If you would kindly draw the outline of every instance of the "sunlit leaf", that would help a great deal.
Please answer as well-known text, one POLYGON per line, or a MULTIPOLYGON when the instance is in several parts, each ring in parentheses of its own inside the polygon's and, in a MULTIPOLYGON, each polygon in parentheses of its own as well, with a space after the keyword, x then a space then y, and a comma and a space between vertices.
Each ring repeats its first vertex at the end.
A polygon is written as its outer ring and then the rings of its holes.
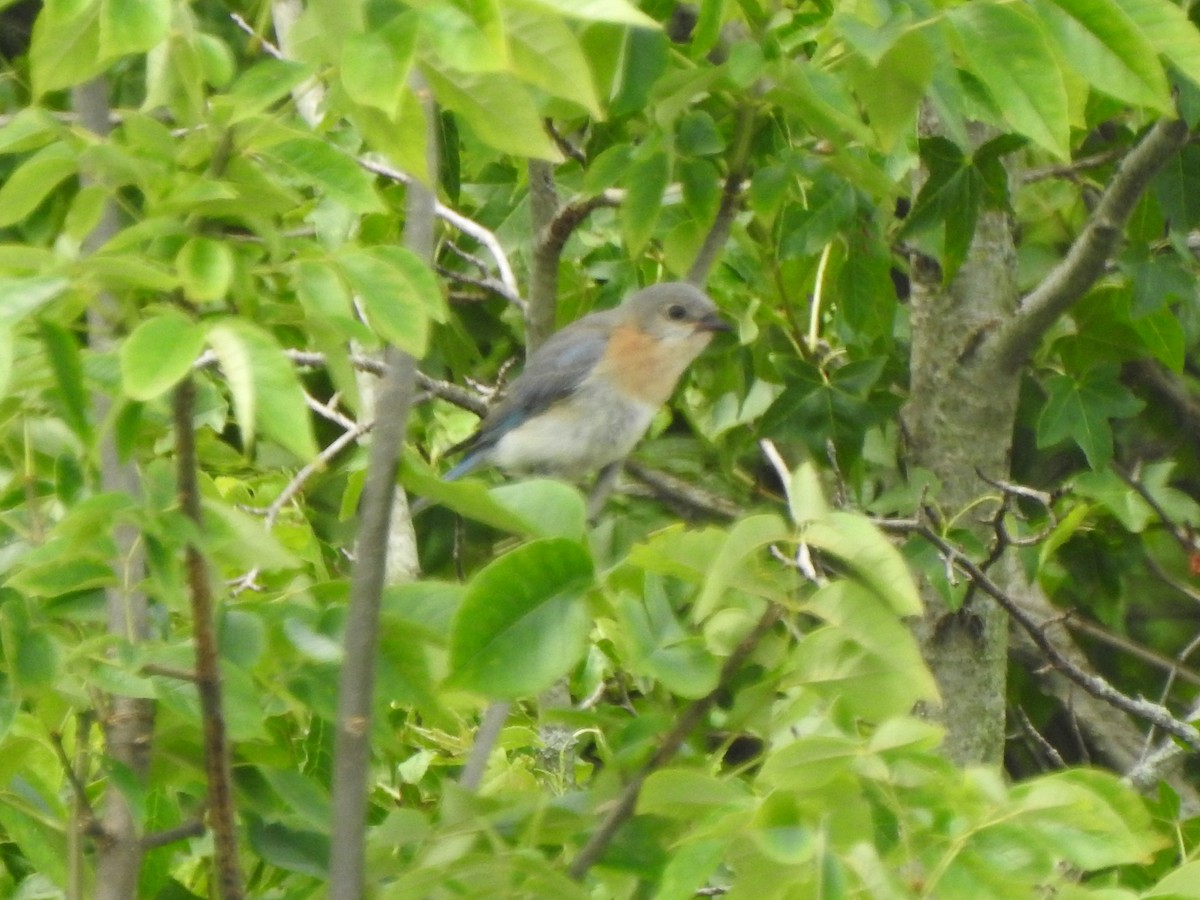
POLYGON ((582 597, 592 583, 592 563, 585 550, 576 543, 562 538, 533 541, 498 558, 473 577, 456 617, 450 645, 451 684, 495 698, 531 696, 548 687, 580 659, 591 621, 582 597))
POLYGON ((120 354, 123 387, 126 394, 134 400, 150 400, 167 391, 189 373, 196 358, 204 348, 205 336, 202 328, 179 312, 167 311, 141 322, 121 345, 120 354))

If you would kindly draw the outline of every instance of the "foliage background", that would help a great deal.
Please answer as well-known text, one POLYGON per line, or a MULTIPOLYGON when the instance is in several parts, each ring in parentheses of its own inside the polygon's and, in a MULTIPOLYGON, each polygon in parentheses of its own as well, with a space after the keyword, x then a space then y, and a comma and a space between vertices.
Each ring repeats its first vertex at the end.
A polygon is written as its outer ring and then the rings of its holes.
POLYGON ((1196 503, 1197 149, 1186 139, 1132 195, 1124 241, 994 383, 1015 385, 1012 421, 998 420, 1000 470, 963 448, 956 467, 925 451, 912 386, 940 317, 919 314, 929 282, 982 296, 981 261, 990 256, 1012 275, 995 313, 948 294, 940 403, 973 410, 981 379, 956 376, 1054 275, 1132 150, 1177 115, 1196 124, 1200 39, 1187 9, 1165 0, 766 3, 527 0, 245 4, 57 0, 0 4, 6 31, 0 143, 0 658, 0 891, 15 896, 235 896, 207 828, 212 788, 195 674, 196 620, 185 547, 199 547, 216 584, 223 718, 231 745, 237 849, 249 897, 318 897, 327 887, 337 686, 373 390, 361 376, 384 341, 419 359, 420 373, 400 483, 441 503, 414 522, 421 577, 394 580, 383 596, 365 874, 372 896, 691 896, 706 888, 735 896, 1196 897, 1194 761, 1196 503), (698 273, 738 330, 699 360, 595 522, 575 488, 547 482, 441 485, 432 474, 530 341, 649 282, 688 277, 698 273), (959 753, 967 718, 937 713, 937 686, 905 617, 965 622, 986 599, 978 578, 954 571, 953 547, 1022 594, 1063 657, 1131 698, 1158 697, 1174 738, 1088 700, 1037 647, 1014 637, 1007 686, 984 686, 1007 717, 1003 752, 959 753), (436 185, 441 208, 434 266, 402 247, 408 179, 436 185), (176 472, 180 432, 195 434, 203 525, 184 514, 176 472), (637 814, 589 859, 600 823, 632 783, 637 814), (430 164, 417 71, 436 100, 440 161, 430 164), (487 705, 514 700, 491 752, 477 735, 487 705), (487 763, 478 792, 456 782, 479 746, 487 763), (179 387, 191 381, 196 405, 179 424, 179 387))

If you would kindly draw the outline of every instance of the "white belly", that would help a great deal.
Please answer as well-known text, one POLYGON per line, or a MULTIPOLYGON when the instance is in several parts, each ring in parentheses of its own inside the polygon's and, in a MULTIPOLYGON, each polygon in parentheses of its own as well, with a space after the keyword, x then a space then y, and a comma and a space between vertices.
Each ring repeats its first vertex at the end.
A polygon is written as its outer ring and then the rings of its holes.
POLYGON ((528 420, 502 437, 494 446, 490 455, 491 461, 500 468, 520 473, 545 474, 574 479, 598 470, 626 456, 646 432, 656 408, 645 404, 586 404, 562 403, 543 414, 528 420), (579 409, 586 409, 589 415, 582 415, 579 409))

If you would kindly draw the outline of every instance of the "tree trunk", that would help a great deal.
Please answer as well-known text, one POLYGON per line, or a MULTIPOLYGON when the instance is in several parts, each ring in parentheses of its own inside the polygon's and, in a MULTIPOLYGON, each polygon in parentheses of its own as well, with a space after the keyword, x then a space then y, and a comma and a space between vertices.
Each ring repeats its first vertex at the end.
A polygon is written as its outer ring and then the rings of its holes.
MULTIPOLYGON (((934 501, 945 516, 956 516, 989 490, 979 473, 994 478, 1007 477, 1020 374, 997 365, 992 355, 979 352, 988 334, 1016 309, 1015 254, 1010 221, 1004 212, 981 212, 968 256, 951 284, 943 286, 940 268, 926 257, 913 258, 911 305, 912 336, 911 395, 903 414, 909 444, 909 464, 932 471, 941 481, 941 489, 934 501)), ((947 727, 946 755, 958 764, 999 763, 1003 753, 1007 640, 1007 619, 1001 608, 980 596, 953 613, 933 587, 922 585, 926 614, 916 630, 927 662, 936 677, 942 696, 942 707, 924 712, 947 727)), ((989 510, 968 511, 957 524, 984 535, 989 510)))

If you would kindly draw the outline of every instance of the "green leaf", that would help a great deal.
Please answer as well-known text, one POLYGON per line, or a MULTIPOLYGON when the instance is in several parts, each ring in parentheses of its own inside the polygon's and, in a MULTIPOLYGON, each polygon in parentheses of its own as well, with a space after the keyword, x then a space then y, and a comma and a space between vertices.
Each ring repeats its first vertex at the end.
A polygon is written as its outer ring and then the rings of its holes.
POLYGON ((579 543, 559 538, 533 541, 496 559, 473 577, 456 617, 450 643, 450 684, 496 698, 512 698, 534 695, 548 687, 581 659, 591 622, 583 596, 593 583, 592 562, 579 543))
POLYGON ((950 283, 965 259, 974 235, 976 222, 983 200, 984 188, 980 174, 956 144, 944 138, 934 137, 921 140, 921 156, 930 174, 923 185, 905 222, 903 233, 909 236, 932 232, 940 239, 939 258, 942 268, 943 283, 950 283))
POLYGON ((68 593, 111 585, 116 580, 112 568, 105 560, 79 554, 58 557, 18 571, 7 580, 7 584, 16 590, 28 595, 38 597, 56 597, 68 593))
POLYGON ((1063 160, 1070 158, 1068 109, 1065 86, 1056 55, 1052 52, 1040 23, 1025 7, 984 0, 951 9, 948 17, 961 38, 963 51, 973 72, 988 89, 1004 118, 1016 130, 1063 160))
POLYGON ((860 514, 834 510, 822 518, 808 523, 802 532, 803 540, 811 546, 837 557, 852 568, 857 577, 892 609, 897 616, 919 616, 923 608, 918 592, 902 555, 886 536, 866 517, 860 514))
POLYGON ((1093 367, 1080 381, 1068 375, 1056 374, 1046 380, 1045 387, 1049 395, 1037 424, 1037 443, 1039 448, 1049 447, 1066 438, 1072 438, 1086 454, 1090 466, 1095 470, 1103 469, 1111 458, 1113 450, 1112 434, 1108 419, 1130 417, 1145 405, 1120 382, 1117 367, 1110 365, 1093 367))
POLYGON ((1158 898, 1162 900, 1200 900, 1200 860, 1188 862, 1168 873, 1154 886, 1139 896, 1147 900, 1158 898))
POLYGON ((201 303, 223 299, 229 290, 234 274, 234 262, 232 250, 225 242, 205 237, 193 237, 184 244, 175 259, 184 293, 189 299, 201 303))
POLYGON ((14 114, 0 129, 0 154, 11 154, 28 152, 39 148, 49 143, 63 131, 62 126, 44 109, 34 106, 26 106, 14 114))
POLYGON ((350 338, 369 344, 373 342, 373 336, 370 331, 355 315, 352 303, 351 293, 335 267, 323 262, 304 260, 296 264, 295 277, 297 295, 313 328, 333 327, 342 337, 350 338))
POLYGON ((871 126, 879 137, 882 150, 890 151, 900 139, 913 132, 917 112, 932 79, 937 58, 921 32, 914 30, 903 35, 893 43, 876 64, 859 73, 852 73, 854 89, 866 108, 871 126))
POLYGON ((1194 83, 1200 84, 1200 33, 1185 11, 1174 3, 1163 0, 1115 0, 1162 56, 1194 83))
POLYGON ((385 340, 419 358, 425 354, 430 319, 444 320, 445 311, 438 282, 431 270, 414 254, 404 248, 392 246, 378 246, 363 250, 351 249, 339 255, 337 259, 349 282, 362 302, 372 329, 385 340))
POLYGON ((860 754, 860 744, 856 741, 843 736, 807 735, 798 738, 770 754, 757 777, 760 782, 770 787, 802 791, 818 790, 831 781, 851 771, 860 754))
POLYGON ((1168 112, 1171 106, 1169 84, 1155 48, 1116 0, 1040 0, 1034 5, 1061 49, 1063 57, 1095 87, 1113 97, 1132 104, 1150 106, 1162 112, 1168 112))
POLYGON ((661 209, 664 193, 670 180, 670 165, 666 154, 660 149, 634 162, 629 168, 626 175, 626 195, 621 207, 621 223, 626 246, 632 257, 640 253, 653 233, 661 209))
POLYGON ((0 401, 6 397, 12 371, 15 352, 14 341, 14 336, 11 328, 8 324, 0 322, 0 401))
POLYGON ((289 140, 262 151, 263 156, 275 164, 297 184, 315 191, 340 203, 352 212, 361 214, 382 211, 383 207, 375 189, 372 177, 349 156, 322 139, 304 137, 289 140))
POLYGON ((56 142, 44 148, 25 161, 11 174, 0 188, 0 227, 11 225, 22 220, 35 209, 66 179, 77 172, 78 156, 77 151, 65 142, 56 142))
POLYGON ((715 612, 722 596, 740 570, 747 565, 747 561, 757 557, 767 545, 791 539, 792 531, 779 516, 772 514, 761 514, 739 520, 733 527, 710 564, 703 588, 695 603, 692 614, 694 621, 702 621, 715 612))
POLYGON ((852 458, 858 454, 866 431, 881 420, 886 408, 871 396, 873 388, 882 374, 886 360, 881 358, 854 361, 836 370, 828 377, 818 368, 805 361, 788 361, 787 388, 776 399, 763 416, 761 427, 768 434, 803 440, 813 453, 823 456, 831 439, 838 450, 852 458))
POLYGON ((695 819, 713 811, 728 807, 749 807, 750 794, 740 782, 719 778, 708 773, 691 769, 667 768, 655 771, 647 777, 637 799, 637 815, 660 815, 670 818, 695 819))
POLYGON ((907 714, 917 701, 935 701, 938 695, 937 686, 925 664, 912 633, 874 593, 853 581, 839 580, 817 591, 806 603, 804 609, 829 624, 805 634, 796 649, 790 676, 829 701, 838 703, 845 713, 877 721, 893 716, 907 714))
POLYGON ((204 329, 177 311, 166 311, 142 322, 120 346, 120 361, 124 394, 135 400, 144 401, 153 399, 173 387, 189 373, 205 342, 204 329))
POLYGON ((5 300, 0 306, 0 324, 11 326, 26 316, 60 295, 70 286, 69 279, 56 275, 41 275, 24 278, 0 278, 0 294, 5 300))
POLYGON ((1144 861, 1168 843, 1164 837, 1156 833, 1143 801, 1119 782, 1116 776, 1096 770, 1074 769, 1049 774, 1014 786, 1011 796, 1016 808, 1025 812, 1018 821, 1038 842, 1057 857, 1085 870, 1095 870, 1144 861))
POLYGON ((551 11, 566 17, 589 21, 628 25, 651 29, 659 29, 659 23, 639 10, 636 5, 626 0, 520 0, 524 5, 551 11))
POLYGON ((348 95, 356 102, 379 109, 394 118, 399 110, 412 63, 418 29, 418 18, 413 12, 405 12, 397 16, 383 28, 347 37, 342 58, 340 77, 348 95))
POLYGON ((247 822, 246 833, 250 849, 265 862, 284 870, 295 872, 322 880, 328 878, 329 839, 327 835, 312 830, 298 829, 276 822, 267 822, 252 813, 246 813, 245 817, 247 822))
POLYGON ((626 665, 634 674, 653 678, 674 694, 689 699, 704 697, 716 688, 720 674, 720 661, 708 648, 702 636, 689 632, 677 618, 664 591, 661 579, 648 574, 642 597, 627 595, 621 597, 617 607, 624 633, 628 635, 631 644, 626 665))
POLYGON ((212 102, 215 110, 227 110, 229 124, 233 124, 258 114, 283 98, 288 97, 294 89, 312 75, 311 67, 293 61, 269 59, 255 64, 242 73, 226 92, 213 96, 212 102))
POLYGON ((217 357, 233 398, 234 407, 245 445, 250 448, 258 430, 300 458, 307 460, 317 456, 317 448, 303 390, 290 362, 271 335, 246 320, 226 319, 217 321, 208 328, 205 338, 217 357))
POLYGON ((1153 182, 1155 196, 1172 230, 1182 234, 1200 226, 1200 148, 1188 144, 1167 160, 1153 182))
POLYGON ((458 114, 479 139, 494 149, 516 156, 542 159, 556 162, 561 161, 562 156, 545 132, 540 115, 527 89, 512 76, 502 72, 466 73, 448 69, 437 71, 427 66, 424 72, 439 102, 458 114))
POLYGON ((80 3, 75 0, 48 0, 34 23, 29 54, 31 78, 35 97, 86 81, 101 71, 106 63, 99 53, 100 33, 99 20, 101 4, 95 0, 80 3))
POLYGON ((166 38, 171 15, 171 0, 101 0, 101 10, 99 28, 99 51, 101 56, 107 58, 146 52, 166 38))
POLYGON ((1132 324, 1134 329, 1155 358, 1177 373, 1181 373, 1185 362, 1186 344, 1186 337, 1182 323, 1171 309, 1162 309, 1154 313, 1135 319, 1132 324))
POLYGON ((85 444, 90 443, 92 428, 90 420, 91 398, 85 384, 79 345, 75 335, 56 323, 42 320, 38 326, 57 385, 56 400, 61 404, 64 417, 70 427, 85 444))
POLYGON ((215 560, 231 569, 247 570, 257 568, 267 571, 278 569, 294 568, 298 561, 263 524, 262 520, 251 516, 225 503, 206 500, 204 504, 206 523, 204 538, 205 551, 215 560))
POLYGON ((528 523, 536 537, 559 537, 582 541, 586 533, 587 503, 578 490, 560 481, 549 479, 529 479, 498 486, 491 491, 492 498, 528 523))
POLYGON ((577 38, 561 19, 513 7, 506 7, 504 11, 505 24, 512 57, 512 69, 517 76, 555 96, 573 101, 597 119, 602 116, 591 70, 577 38))

